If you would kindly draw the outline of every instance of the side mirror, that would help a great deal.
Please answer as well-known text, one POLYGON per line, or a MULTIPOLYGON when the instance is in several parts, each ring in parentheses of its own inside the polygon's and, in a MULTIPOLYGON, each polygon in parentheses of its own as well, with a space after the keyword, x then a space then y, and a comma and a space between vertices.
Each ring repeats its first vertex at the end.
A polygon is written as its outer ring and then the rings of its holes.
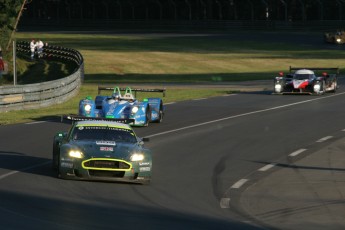
POLYGON ((148 142, 150 141, 150 139, 145 137, 141 139, 143 140, 141 141, 148 142))
POLYGON ((144 145, 144 142, 148 142, 149 140, 149 138, 143 138, 139 139, 139 143, 138 141, 139 145, 144 145))

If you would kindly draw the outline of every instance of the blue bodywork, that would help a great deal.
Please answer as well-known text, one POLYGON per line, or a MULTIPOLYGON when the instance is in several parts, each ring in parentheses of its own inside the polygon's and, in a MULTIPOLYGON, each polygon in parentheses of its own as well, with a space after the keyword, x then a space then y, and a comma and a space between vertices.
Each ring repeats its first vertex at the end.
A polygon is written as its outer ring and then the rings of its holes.
MULTIPOLYGON (((147 98, 142 101, 137 100, 132 93, 132 89, 128 87, 125 90, 124 94, 122 95, 119 86, 114 88, 102 88, 105 89, 113 89, 113 92, 111 96, 103 96, 99 95, 93 100, 89 96, 81 100, 79 104, 79 115, 86 117, 112 118, 121 119, 134 119, 134 122, 129 125, 136 126, 148 126, 149 122, 156 122, 160 123, 163 119, 164 109, 163 102, 161 98, 147 98)), ((157 90, 133 89, 133 91, 150 92, 163 92, 163 90, 157 90)))

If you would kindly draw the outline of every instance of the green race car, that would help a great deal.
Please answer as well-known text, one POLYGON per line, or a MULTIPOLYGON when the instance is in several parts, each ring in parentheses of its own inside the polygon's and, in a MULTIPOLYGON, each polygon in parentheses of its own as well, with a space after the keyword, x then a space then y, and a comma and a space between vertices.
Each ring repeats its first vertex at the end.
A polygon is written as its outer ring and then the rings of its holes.
POLYGON ((144 142, 149 140, 146 138, 138 138, 131 127, 127 124, 106 120, 88 120, 84 121, 78 121, 74 123, 68 132, 59 132, 54 136, 53 149, 53 167, 57 172, 57 176, 64 179, 97 180, 133 182, 136 183, 147 184, 151 181, 152 159, 151 152, 144 147, 144 142))

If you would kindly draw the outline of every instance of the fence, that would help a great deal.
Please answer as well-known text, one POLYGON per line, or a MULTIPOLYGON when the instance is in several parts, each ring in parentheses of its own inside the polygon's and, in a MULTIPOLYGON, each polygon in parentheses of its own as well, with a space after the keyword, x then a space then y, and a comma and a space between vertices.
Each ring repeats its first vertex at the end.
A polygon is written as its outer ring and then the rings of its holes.
MULTIPOLYGON (((13 110, 20 110, 40 108, 64 102, 77 94, 79 90, 84 77, 84 64, 82 55, 77 50, 55 46, 46 46, 42 56, 61 60, 63 62, 69 61, 74 63, 76 67, 75 71, 69 76, 57 80, 40 83, 23 85, 9 86, 4 86, 0 87, 0 112, 5 112, 13 110)), ((19 42, 17 45, 17 54, 23 54, 30 53, 29 42, 19 42)))
POLYGON ((53 30, 69 30, 73 31, 77 30, 94 31, 101 30, 116 32, 136 31, 137 32, 202 32, 210 32, 214 31, 221 32, 227 32, 231 33, 238 30, 250 31, 323 31, 321 32, 337 30, 337 29, 345 29, 345 20, 331 20, 295 21, 251 20, 161 20, 157 21, 151 20, 95 20, 87 19, 83 20, 77 19, 45 20, 29 19, 20 24, 20 29, 24 31, 42 30, 46 31, 53 30))

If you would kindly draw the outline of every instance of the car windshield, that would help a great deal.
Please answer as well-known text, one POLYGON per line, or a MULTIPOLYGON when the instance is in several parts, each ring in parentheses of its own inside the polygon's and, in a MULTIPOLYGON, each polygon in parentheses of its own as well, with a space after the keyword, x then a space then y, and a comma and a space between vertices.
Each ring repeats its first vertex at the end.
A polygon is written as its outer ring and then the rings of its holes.
POLYGON ((132 130, 120 128, 104 126, 79 126, 75 127, 70 137, 74 140, 96 140, 94 141, 100 140, 105 141, 126 142, 133 143, 137 142, 136 136, 132 130))
POLYGON ((313 77, 313 75, 311 74, 295 74, 294 77, 294 79, 299 80, 312 79, 313 77))

